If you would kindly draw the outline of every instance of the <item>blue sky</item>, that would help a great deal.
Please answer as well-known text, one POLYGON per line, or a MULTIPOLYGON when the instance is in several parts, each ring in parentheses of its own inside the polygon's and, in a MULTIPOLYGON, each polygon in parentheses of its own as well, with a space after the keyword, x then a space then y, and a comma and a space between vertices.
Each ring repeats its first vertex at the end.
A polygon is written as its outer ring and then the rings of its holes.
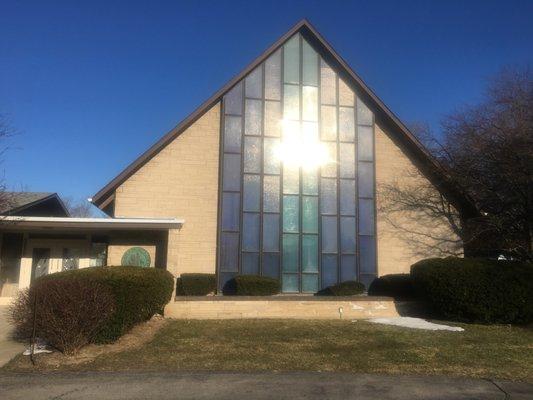
POLYGON ((503 66, 531 64, 533 60, 533 1, 236 1, 64 1, 3 1, 0 14, 0 112, 7 114, 19 134, 10 141, 11 147, 0 167, 10 188, 40 191, 56 191, 63 195, 80 198, 92 195, 299 20, 306 17, 366 82, 403 121, 428 121, 437 132, 439 119, 459 106, 480 100, 486 80, 503 66))

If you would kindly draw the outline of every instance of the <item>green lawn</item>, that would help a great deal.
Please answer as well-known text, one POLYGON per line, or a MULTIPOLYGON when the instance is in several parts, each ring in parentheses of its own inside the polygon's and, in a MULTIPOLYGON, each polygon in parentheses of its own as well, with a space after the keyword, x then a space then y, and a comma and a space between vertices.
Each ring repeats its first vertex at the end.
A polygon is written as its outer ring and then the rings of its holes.
MULTIPOLYGON (((53 369, 86 370, 189 370, 264 371, 300 370, 321 371, 341 371, 402 374, 445 374, 476 377, 500 378, 533 382, 533 329, 517 327, 472 325, 461 324, 466 332, 426 331, 376 325, 366 322, 330 321, 258 320, 231 320, 227 321, 172 321, 162 328, 151 342, 139 349, 113 354, 104 354, 89 363, 66 367, 59 366, 53 369)), ((6 366, 4 370, 27 370, 32 367, 27 358, 18 357, 6 366)))

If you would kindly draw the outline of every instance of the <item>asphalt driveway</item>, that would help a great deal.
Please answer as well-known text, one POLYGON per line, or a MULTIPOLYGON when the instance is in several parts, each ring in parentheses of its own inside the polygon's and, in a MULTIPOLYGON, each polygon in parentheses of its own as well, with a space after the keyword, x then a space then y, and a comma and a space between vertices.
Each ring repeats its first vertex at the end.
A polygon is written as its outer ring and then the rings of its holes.
POLYGON ((454 400, 533 399, 533 384, 504 382, 494 382, 486 380, 443 377, 373 375, 359 374, 298 372, 289 373, 111 373, 100 373, 22 374, 0 374, 0 398, 4 400, 13 399, 218 399, 349 399, 411 400, 424 399, 454 400))
POLYGON ((8 306, 0 306, 0 367, 4 365, 16 355, 20 353, 24 350, 25 346, 23 344, 13 341, 11 338, 12 327, 8 324, 7 315, 8 306))

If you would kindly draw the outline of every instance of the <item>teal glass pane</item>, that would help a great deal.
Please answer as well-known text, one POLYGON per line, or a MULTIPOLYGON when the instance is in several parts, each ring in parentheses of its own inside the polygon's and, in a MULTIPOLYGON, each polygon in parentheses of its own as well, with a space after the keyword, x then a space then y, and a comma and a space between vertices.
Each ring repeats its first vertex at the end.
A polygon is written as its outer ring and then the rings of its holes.
POLYGON ((281 100, 281 50, 278 50, 270 56, 265 62, 265 98, 275 100, 281 100))
POLYGON ((281 102, 277 101, 265 101, 265 136, 281 137, 281 121, 282 117, 281 112, 281 102))
POLYGON ((355 215, 356 209, 355 186, 355 180, 346 180, 340 179, 340 215, 355 215))
POLYGON ((318 197, 312 197, 302 196, 302 231, 308 233, 318 233, 318 197))
POLYGON ((261 173, 261 161, 260 163, 261 155, 261 137, 245 137, 244 150, 244 172, 253 173, 261 173))
POLYGON ((302 272, 318 272, 318 235, 302 235, 302 272))
POLYGON ((367 162, 359 162, 358 165, 358 179, 359 177, 358 186, 358 197, 363 197, 374 198, 374 164, 367 162))
POLYGON ((325 288, 329 286, 333 285, 337 283, 338 276, 337 255, 323 255, 322 258, 321 272, 322 278, 322 288, 325 288))
POLYGON ((241 81, 224 96, 224 106, 225 114, 242 115, 242 92, 243 86, 241 81))
POLYGON ((242 250, 249 251, 259 251, 260 223, 260 214, 256 213, 243 213, 243 220, 242 243, 242 250))
POLYGON ((325 104, 336 105, 336 75, 334 71, 330 68, 324 60, 321 60, 321 64, 320 68, 321 72, 321 103, 325 104))
POLYGON ((242 264, 241 271, 242 269, 242 274, 247 275, 259 275, 259 253, 242 253, 242 264))
POLYGON ((318 195, 318 175, 316 170, 307 170, 303 169, 302 172, 302 194, 313 195, 318 195))
POLYGON ((328 157, 328 160, 326 164, 322 165, 321 169, 321 173, 323 177, 337 177, 337 144, 334 142, 326 142, 322 144, 326 149, 328 157))
POLYGON ((279 280, 280 266, 280 257, 279 253, 263 253, 262 260, 263 264, 262 265, 262 275, 274 278, 279 280))
POLYGON ((279 251, 279 214, 263 214, 263 251, 268 251, 275 252, 279 251))
POLYGON ((245 96, 249 98, 254 98, 258 99, 262 98, 262 69, 260 65, 246 77, 245 82, 245 96))
POLYGON ((223 190, 228 191, 239 191, 241 186, 240 185, 241 181, 240 160, 240 154, 224 154, 223 177, 223 190))
POLYGON ((299 86, 291 85, 284 85, 284 93, 283 118, 287 120, 300 120, 300 107, 299 86))
POLYGON ((260 100, 246 99, 245 106, 245 135, 261 135, 262 125, 262 101, 260 100))
POLYGON ((283 272, 298 272, 299 254, 299 235, 293 234, 284 234, 282 244, 283 242, 283 261, 282 259, 283 272))
POLYGON ((283 194, 299 194, 299 168, 291 166, 285 166, 283 170, 283 194))
POLYGON ((348 254, 354 254, 356 249, 356 221, 355 217, 340 217, 341 248, 341 252, 348 254))
POLYGON ((339 110, 339 138, 341 141, 354 142, 355 138, 355 121, 354 108, 340 107, 339 110))
POLYGON ((322 216, 322 232, 321 230, 322 237, 322 253, 337 253, 337 217, 333 216, 322 216))
POLYGON ((280 174, 280 160, 278 155, 277 150, 280 144, 279 139, 269 138, 264 137, 264 173, 269 174, 280 174))
POLYGON ((342 106, 354 106, 355 97, 353 92, 345 82, 341 79, 339 79, 339 105, 342 106))
POLYGON ((359 199, 359 235, 374 235, 374 222, 375 218, 374 213, 374 199, 359 199))
POLYGON ((318 274, 303 274, 302 277, 302 292, 307 293, 316 293, 318 290, 318 274))
POLYGON ((340 143, 339 160, 340 163, 339 174, 341 178, 355 178, 355 145, 351 143, 340 143))
POLYGON ((373 114, 367 106, 359 99, 358 98, 357 105, 357 124, 362 125, 366 125, 371 126, 373 123, 373 114))
POLYGON ((260 175, 244 175, 243 194, 243 211, 259 211, 260 203, 260 175))
POLYGON ((373 128, 370 126, 358 126, 358 161, 373 161, 373 128))
POLYGON ((323 178, 321 181, 321 193, 320 197, 321 201, 321 214, 337 214, 337 184, 335 179, 329 179, 323 178))
POLYGON ((283 196, 283 232, 298 232, 299 226, 299 196, 283 196))
POLYGON ((300 52, 299 49, 300 39, 300 35, 294 35, 284 46, 284 71, 284 83, 293 83, 297 84, 300 82, 299 63, 300 52))
POLYGON ((224 121, 224 151, 226 152, 241 153, 242 122, 242 117, 230 116, 225 116, 224 121))
POLYGON ((302 44, 303 60, 303 74, 302 79, 304 85, 311 85, 318 86, 318 55, 310 45, 304 40, 302 44))
POLYGON ((302 91, 302 119, 306 121, 318 121, 318 88, 311 86, 303 86, 302 91))
POLYGON ((321 139, 328 141, 335 141, 337 137, 337 126, 336 111, 338 109, 334 106, 321 106, 321 139))
POLYGON ((360 252, 360 273, 376 273, 376 245, 374 236, 359 236, 360 252))
POLYGON ((283 274, 282 285, 282 292, 285 293, 294 293, 299 292, 298 281, 298 275, 292 274, 283 274))
POLYGON ((263 179, 263 211, 268 212, 279 212, 280 186, 280 180, 279 176, 271 176, 265 175, 263 179))

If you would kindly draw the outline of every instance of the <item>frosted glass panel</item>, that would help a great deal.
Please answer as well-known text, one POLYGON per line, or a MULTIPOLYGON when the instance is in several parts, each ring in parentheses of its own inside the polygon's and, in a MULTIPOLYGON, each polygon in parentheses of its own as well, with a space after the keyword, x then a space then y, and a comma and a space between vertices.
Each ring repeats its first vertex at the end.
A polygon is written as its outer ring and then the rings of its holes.
POLYGON ((333 216, 322 216, 322 253, 337 253, 337 217, 333 216))
POLYGON ((233 116, 226 116, 224 119, 225 128, 224 131, 224 151, 229 152, 240 153, 241 151, 242 122, 242 118, 233 116))
POLYGON ((339 79, 339 105, 344 106, 354 106, 354 95, 352 91, 345 82, 341 79, 339 79))
POLYGON ((302 139, 306 142, 314 142, 318 141, 319 137, 318 130, 318 123, 316 122, 303 121, 302 124, 302 139))
POLYGON ((322 104, 329 104, 333 105, 336 104, 336 76, 333 70, 321 59, 321 100, 322 104))
POLYGON ((294 274, 285 274, 283 275, 282 284, 282 291, 285 293, 290 293, 297 292, 299 291, 298 282, 298 275, 294 274))
POLYGON ((280 257, 278 253, 263 253, 263 261, 262 270, 263 276, 273 277, 271 278, 279 279, 279 269, 280 257))
POLYGON ((302 277, 302 292, 309 293, 314 293, 318 291, 318 274, 303 274, 302 277))
POLYGON ((373 161, 373 128, 368 126, 358 126, 358 161, 373 161))
POLYGON ((239 231, 240 207, 240 193, 223 193, 222 204, 222 230, 231 231, 239 231))
POLYGON ((321 106, 321 139, 324 140, 334 141, 337 137, 336 107, 332 106, 321 106))
POLYGON ((260 220, 260 215, 257 213, 243 213, 243 224, 242 245, 242 249, 246 251, 259 251, 260 220))
POLYGON ((311 86, 303 86, 302 91, 302 119, 306 121, 318 121, 318 88, 311 86))
POLYGON ((281 135, 281 121, 282 117, 281 112, 281 102, 277 101, 265 101, 265 136, 269 136, 278 137, 281 135))
POLYGON ((240 82, 224 96, 224 106, 225 114, 242 115, 242 82, 240 82))
POLYGON ((281 98, 281 50, 278 50, 268 58, 265 63, 265 99, 280 100, 281 98))
POLYGON ((299 111, 299 86, 291 85, 284 85, 284 119, 293 120, 297 120, 300 118, 299 111))
POLYGON ((259 254, 257 253, 243 253, 242 256, 242 274, 249 275, 258 275, 259 273, 259 254))
POLYGON ((302 231, 308 233, 318 233, 318 198, 314 197, 302 196, 302 231))
POLYGON ((240 189, 241 176, 240 169, 240 155, 230 154, 224 154, 223 180, 223 190, 228 191, 239 191, 240 189))
POLYGON ((259 211, 260 201, 260 177, 257 175, 244 175, 243 201, 243 211, 259 211))
POLYGON ((333 285, 337 283, 337 255, 322 255, 322 268, 321 266, 322 273, 322 283, 321 287, 324 288, 333 285))
POLYGON ((358 165, 358 169, 359 181, 358 185, 359 197, 367 197, 371 198, 374 197, 374 167, 373 163, 364 162, 360 162, 358 165))
POLYGON ((339 107, 339 139, 342 141, 354 142, 355 138, 355 121, 354 108, 339 107))
POLYGON ((302 235, 302 272, 318 272, 318 235, 302 235))
POLYGON ((238 268, 239 234, 237 233, 231 233, 225 232, 221 234, 221 258, 220 265, 221 271, 232 272, 237 272, 238 268))
POLYGON ((355 145, 348 143, 340 143, 340 178, 355 178, 355 145))
POLYGON ((354 255, 342 255, 341 258, 341 282, 350 280, 352 281, 357 280, 356 265, 356 260, 354 255))
POLYGON ((298 232, 299 226, 299 196, 283 196, 283 232, 298 232))
POLYGON ((358 98, 357 109, 357 123, 360 125, 372 125, 373 123, 373 114, 367 106, 359 99, 358 98))
POLYGON ((264 173, 271 174, 280 174, 280 162, 279 158, 277 154, 277 149, 280 143, 279 139, 269 138, 264 137, 264 173))
POLYGON ((321 174, 325 177, 337 177, 337 147, 336 143, 332 142, 327 142, 322 144, 326 148, 328 160, 326 164, 322 165, 321 170, 321 174))
POLYGON ((304 39, 303 44, 303 84, 318 86, 318 55, 308 43, 304 39))
POLYGON ((263 214, 263 251, 279 251, 279 214, 263 214))
POLYGON ((355 217, 340 217, 341 245, 341 253, 348 253, 352 254, 355 253, 356 247, 356 221, 355 217))
POLYGON ((355 215, 356 204, 355 191, 355 180, 340 180, 340 215, 355 215))
POLYGON ((285 166, 283 170, 283 194, 299 194, 299 167, 285 166))
POLYGON ((337 183, 335 179, 324 179, 324 177, 321 181, 321 195, 320 199, 321 205, 321 214, 336 214, 337 210, 337 183))
POLYGON ((359 240, 360 246, 360 273, 375 273, 376 269, 376 259, 375 236, 360 236, 359 240))
POLYGON ((279 176, 264 176, 263 181, 264 188, 263 193, 263 211, 268 212, 279 212, 279 206, 280 190, 279 183, 280 179, 279 176))
POLYGON ((245 82, 245 96, 249 98, 254 98, 258 99, 262 98, 262 68, 263 67, 259 66, 246 77, 245 82))
POLYGON ((318 175, 316 170, 309 170, 303 169, 302 174, 302 194, 313 195, 318 195, 318 175))
POLYGON ((299 35, 294 35, 284 46, 284 81, 287 83, 296 83, 296 84, 300 82, 300 77, 299 70, 300 72, 299 59, 300 54, 299 47, 299 35))
POLYGON ((244 154, 244 172, 260 173, 261 169, 261 138, 257 137, 245 137, 244 154))
POLYGON ((245 135, 261 135, 262 123, 262 101, 258 100, 246 99, 245 110, 245 135))
POLYGON ((284 272, 298 272, 299 252, 299 236, 294 234, 283 234, 283 258, 282 263, 284 272))
POLYGON ((374 234, 374 199, 359 199, 359 235, 370 235, 374 234))

